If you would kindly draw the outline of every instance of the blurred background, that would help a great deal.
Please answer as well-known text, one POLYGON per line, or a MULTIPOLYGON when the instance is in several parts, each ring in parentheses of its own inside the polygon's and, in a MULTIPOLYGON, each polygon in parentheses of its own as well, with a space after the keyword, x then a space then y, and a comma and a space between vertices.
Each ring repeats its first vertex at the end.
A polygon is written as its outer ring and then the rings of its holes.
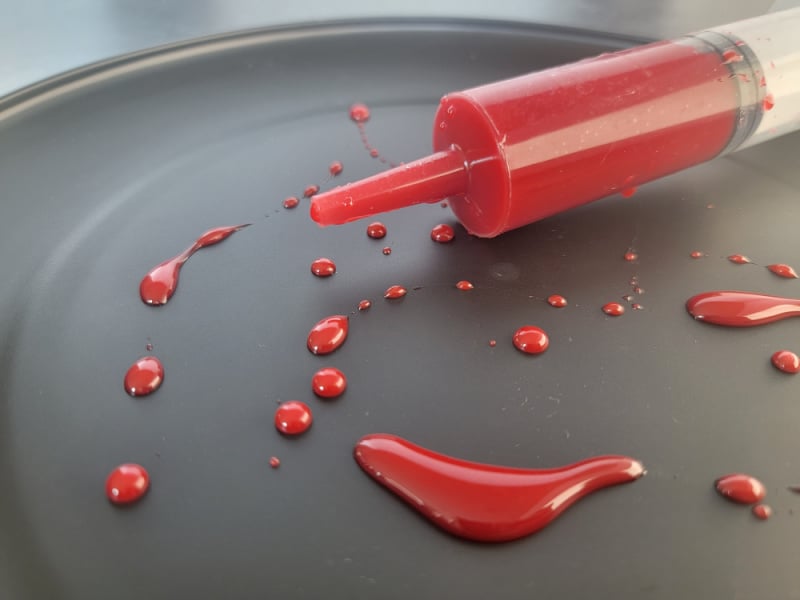
POLYGON ((651 38, 667 37, 798 5, 800 0, 500 0, 488 3, 483 0, 406 0, 383 3, 367 0, 308 0, 304 2, 280 2, 268 0, 0 0, 0 95, 68 69, 113 56, 158 45, 240 29, 330 20, 398 17, 452 17, 524 21, 597 30, 651 38))

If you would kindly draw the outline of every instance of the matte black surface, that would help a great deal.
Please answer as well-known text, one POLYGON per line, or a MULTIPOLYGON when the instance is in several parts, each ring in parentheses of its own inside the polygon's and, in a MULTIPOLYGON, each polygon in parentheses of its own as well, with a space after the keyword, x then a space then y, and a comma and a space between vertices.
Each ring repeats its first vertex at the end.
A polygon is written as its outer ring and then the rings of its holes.
POLYGON ((800 261, 798 147, 796 135, 645 186, 631 199, 611 198, 491 240, 470 239, 461 229, 450 246, 429 241, 430 226, 453 217, 436 204, 384 216, 390 233, 384 241, 369 240, 363 223, 322 230, 308 220, 305 206, 286 212, 280 200, 326 178, 330 160, 344 161, 343 182, 381 169, 364 151, 346 112, 352 101, 365 101, 374 109, 367 129, 374 144, 393 160, 409 160, 427 153, 435 102, 448 91, 617 48, 625 41, 552 30, 463 23, 401 24, 335 27, 228 38, 73 76, 18 96, 23 105, 0 104, 0 453, 2 598, 576 598, 799 598, 796 564, 800 498, 784 488, 800 479, 797 451, 800 379, 784 376, 768 365, 773 350, 796 346, 800 321, 749 330, 728 330, 695 324, 684 312, 683 301, 698 291, 729 287, 800 296, 800 281, 780 280, 762 267, 731 265, 724 256, 743 252, 761 264, 800 261), (648 465, 647 478, 588 497, 539 534, 505 546, 466 543, 437 530, 366 477, 349 456, 361 434, 392 432, 439 451, 472 460, 528 467, 550 467, 603 453, 629 453, 648 465), (157 310, 141 304, 136 290, 142 274, 211 227, 242 222, 255 225, 190 259, 171 304, 157 310), (713 478, 740 469, 765 482, 776 515, 764 524, 712 492, 713 478), (108 505, 102 490, 109 469, 129 460, 148 467, 153 487, 143 502, 124 511, 108 505), (373 309, 352 316, 350 340, 329 358, 313 357, 304 347, 309 327, 324 315, 353 311, 361 298, 372 298, 373 309), (165 385, 154 396, 132 400, 122 390, 122 376, 151 340, 166 367, 165 385), (311 432, 295 440, 280 437, 271 425, 275 403, 288 398, 311 402, 316 419, 311 432), (351 386, 340 400, 322 403, 310 393, 310 374, 328 364, 346 372, 351 386), (542 325, 551 335, 551 348, 541 357, 523 356, 510 345, 512 331, 526 323, 542 325), (599 307, 628 293, 633 274, 639 276, 644 310, 609 319, 599 307), (340 271, 328 281, 312 277, 308 264, 319 255, 335 258, 340 271), (419 288, 397 303, 380 298, 391 283, 419 288), (570 307, 556 311, 542 300, 556 291, 570 298, 570 307), (631 244, 642 256, 636 265, 621 259, 631 244), (465 277, 477 286, 467 294, 452 286, 465 277), (284 463, 276 472, 266 464, 273 453, 284 463), (688 258, 695 248, 709 253, 703 260, 688 258))

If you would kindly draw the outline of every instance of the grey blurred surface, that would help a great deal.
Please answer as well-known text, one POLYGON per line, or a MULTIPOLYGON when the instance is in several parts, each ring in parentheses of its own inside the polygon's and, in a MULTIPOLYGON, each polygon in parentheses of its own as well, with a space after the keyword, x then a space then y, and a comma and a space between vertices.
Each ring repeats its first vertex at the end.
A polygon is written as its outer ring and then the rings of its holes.
POLYGON ((239 29, 328 20, 394 17, 461 17, 520 21, 574 27, 655 38, 666 37, 761 14, 768 11, 797 5, 797 0, 673 0, 636 2, 628 0, 509 0, 488 3, 481 0, 409 0, 387 3, 364 1, 328 2, 321 0, 294 3, 254 0, 68 0, 61 2, 50 0, 0 0, 0 96, 54 74, 92 62, 140 49, 239 29))

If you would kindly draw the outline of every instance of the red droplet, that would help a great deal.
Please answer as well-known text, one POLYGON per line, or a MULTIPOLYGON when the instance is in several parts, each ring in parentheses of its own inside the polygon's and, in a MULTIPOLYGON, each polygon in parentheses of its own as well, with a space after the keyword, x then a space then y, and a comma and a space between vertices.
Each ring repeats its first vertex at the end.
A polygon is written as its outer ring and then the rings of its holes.
POLYGON ((549 305, 557 308, 561 308, 566 307, 568 303, 566 298, 560 295, 555 294, 550 296, 546 299, 549 305))
POLYGON ((491 347, 495 347, 497 343, 496 340, 492 339, 493 340, 489 340, 489 346, 491 347))
POLYGON ((773 264, 767 265, 767 269, 768 269, 773 273, 781 277, 786 278, 798 278, 798 276, 794 269, 790 266, 786 264, 773 264))
POLYGON ((340 347, 345 341, 347 337, 349 328, 349 320, 347 316, 343 315, 334 315, 325 318, 316 323, 309 333, 307 340, 307 346, 310 352, 316 355, 322 355, 331 353, 340 347))
POLYGON ((393 492, 437 526, 454 535, 475 541, 502 542, 517 539, 542 529, 578 500, 598 489, 635 480, 646 472, 640 462, 626 456, 600 456, 558 468, 546 469, 521 469, 470 462, 434 452, 392 435, 373 434, 364 437, 355 445, 354 456, 360 467, 372 478, 393 492))
POLYGON ((623 295, 622 299, 628 302, 632 302, 634 298, 634 296, 629 294, 624 296, 623 295))
POLYGON ((516 331, 512 339, 515 347, 522 352, 530 354, 539 354, 545 351, 549 346, 549 339, 546 333, 541 328, 534 326, 523 326, 516 331))
POLYGON ((440 203, 441 208, 446 208, 448 207, 448 203, 445 201, 444 201, 440 203))
POLYGON ((180 270, 184 263, 196 252, 202 248, 219 243, 234 233, 248 226, 248 224, 234 226, 215 228, 204 233, 188 248, 178 255, 159 264, 146 274, 140 284, 140 297, 147 305, 162 305, 167 303, 174 293, 178 285, 180 270))
POLYGON ((622 189, 620 193, 623 198, 629 198, 633 196, 636 192, 638 187, 632 186, 622 189))
POLYGON ((634 303, 630 307, 634 310, 642 310, 643 308, 642 304, 634 303))
POLYGON ((371 147, 369 149, 369 153, 372 158, 378 158, 380 154, 379 150, 377 148, 371 147))
POLYGON ((320 190, 320 186, 315 184, 310 184, 304 189, 303 194, 304 198, 309 198, 317 194, 320 190))
POLYGON ((629 251, 624 254, 624 260, 631 262, 635 261, 639 258, 637 253, 632 251, 629 251))
POLYGON ((438 224, 431 229, 431 239, 436 242, 443 243, 447 243, 453 240, 455 235, 454 229, 450 225, 444 224, 438 224))
POLYGON ((375 239, 380 239, 386 236, 387 232, 386 226, 381 222, 376 221, 368 225, 366 230, 368 237, 375 239))
POLYGON ((715 481, 716 490, 722 495, 732 501, 744 504, 754 504, 763 500, 766 494, 766 490, 763 484, 754 477, 744 474, 737 473, 724 476, 715 481))
POLYGON ((787 350, 779 350, 772 354, 771 359, 772 364, 779 370, 789 374, 797 374, 800 370, 800 357, 794 352, 787 350))
POLYGON ((766 520, 770 518, 773 512, 771 506, 764 504, 758 504, 752 507, 752 512, 755 517, 761 520, 766 520))
POLYGON ((343 164, 339 161, 332 161, 329 166, 329 172, 332 176, 336 176, 342 173, 343 169, 343 164))
POLYGON ((470 282, 466 280, 461 280, 456 283, 456 288, 463 291, 466 291, 474 289, 474 285, 470 282))
POLYGON ((164 367, 158 358, 151 356, 147 356, 139 359, 130 367, 126 373, 124 380, 124 387, 127 393, 133 396, 144 396, 152 393, 158 389, 163 382, 164 374, 164 367))
POLYGON ((747 264, 751 263, 750 259, 746 256, 739 254, 732 254, 726 258, 731 262, 738 265, 747 264))
POLYGON ((389 299, 396 299, 404 297, 407 293, 407 289, 398 285, 394 285, 387 288, 384 294, 384 298, 389 299))
POLYGON ((349 114, 352 120, 357 123, 363 123, 369 120, 370 116, 370 110, 366 104, 360 103, 356 103, 351 106, 349 114))
POLYGON ((687 312, 697 320, 724 326, 745 327, 762 325, 786 318, 800 315, 800 301, 790 298, 786 298, 750 292, 732 291, 713 291, 699 294, 689 299, 686 304, 687 312))
POLYGON ((764 111, 768 111, 772 109, 775 103, 774 101, 774 97, 771 93, 765 94, 762 104, 764 111))
POLYGON ((766 87, 766 81, 765 76, 762 75, 759 82, 759 86, 762 87, 766 87))
POLYGON ((704 257, 706 255, 701 251, 699 251, 695 250, 697 251, 692 251, 689 256, 693 259, 699 259, 704 257))
POLYGON ((726 63, 730 63, 739 62, 743 60, 743 56, 736 51, 732 49, 728 49, 723 52, 722 56, 725 62, 726 63))
POLYGON ((285 209, 292 209, 297 207, 299 203, 299 198, 292 196, 285 199, 282 204, 285 209))
POLYGON ((272 456, 269 460, 269 464, 271 468, 276 469, 280 467, 281 463, 280 459, 276 456, 272 456))
POLYGON ((131 463, 127 463, 118 466, 108 475, 105 486, 106 496, 113 504, 126 504, 134 502, 142 498, 149 488, 150 478, 148 473, 145 468, 137 464, 131 463))
POLYGON ((282 433, 288 435, 298 435, 307 431, 312 424, 313 418, 311 410, 305 403, 298 401, 287 401, 279 405, 276 411, 274 420, 276 428, 282 433))
POLYGON ((364 311, 370 308, 372 304, 370 300, 366 299, 359 301, 358 308, 359 311, 364 311))
POLYGON ((642 288, 638 286, 635 286, 632 288, 634 293, 640 295, 645 293, 645 290, 642 288))
POLYGON ((340 396, 345 390, 347 386, 347 382, 344 374, 340 370, 331 367, 321 369, 314 374, 312 378, 312 388, 315 394, 323 398, 334 398, 340 396))
POLYGON ((611 302, 604 305, 602 309, 604 313, 610 316, 621 316, 625 311, 624 307, 621 303, 611 302))
POLYGON ((315 276, 322 277, 329 277, 336 273, 336 266, 333 260, 322 257, 315 260, 311 263, 311 271, 315 276))
POLYGON ((388 246, 387 246, 382 249, 382 253, 387 256, 392 254, 392 248, 388 246))

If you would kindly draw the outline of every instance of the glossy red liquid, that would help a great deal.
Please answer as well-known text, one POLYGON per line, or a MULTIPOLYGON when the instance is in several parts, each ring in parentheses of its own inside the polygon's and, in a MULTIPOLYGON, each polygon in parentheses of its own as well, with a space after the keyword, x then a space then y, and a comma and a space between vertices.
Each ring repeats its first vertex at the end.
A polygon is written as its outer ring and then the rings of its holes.
POLYGON ((269 464, 271 468, 276 469, 280 467, 281 462, 279 458, 275 456, 271 456, 269 460, 269 464))
POLYGON ((446 224, 440 224, 433 227, 430 234, 433 241, 441 243, 448 243, 454 239, 455 233, 452 227, 446 224))
POLYGON ((309 429, 312 424, 313 420, 312 412, 309 406, 302 402, 298 401, 288 401, 279 405, 275 413, 274 421, 276 429, 280 432, 287 435, 298 435, 303 433, 309 429))
POLYGON ((546 526, 576 501, 601 488, 635 480, 644 474, 644 468, 637 460, 622 456, 600 456, 555 469, 522 469, 469 462, 434 452, 392 435, 372 434, 362 438, 355 446, 354 457, 365 472, 435 524, 451 534, 472 540, 486 542, 504 542, 530 535, 546 526))
POLYGON ((610 316, 620 316, 625 313, 625 309, 622 304, 614 302, 605 304, 602 308, 602 311, 606 314, 610 316))
POLYGON ((333 260, 322 257, 313 261, 310 268, 312 273, 313 274, 318 277, 329 277, 336 273, 336 266, 333 260))
POLYGON ((456 288, 462 291, 474 290, 474 285, 470 282, 466 280, 461 280, 456 283, 456 288))
POLYGON ((333 177, 337 176, 343 172, 343 164, 339 161, 332 161, 329 166, 329 172, 333 177))
POLYGON ((349 318, 344 315, 334 315, 325 318, 316 323, 309 333, 307 340, 307 346, 310 352, 316 355, 323 355, 331 353, 340 347, 345 341, 347 337, 349 329, 349 318))
POLYGON ((749 258, 743 255, 739 254, 734 254, 727 257, 730 262, 740 265, 745 264, 750 264, 751 262, 749 258))
POLYGON ((800 315, 800 300, 789 298, 773 296, 751 292, 733 291, 714 291, 698 294, 689 299, 686 304, 687 312, 697 320, 718 325, 737 327, 746 327, 762 325, 787 318, 800 315))
POLYGON ((496 347, 497 342, 495 341, 497 340, 491 339, 493 340, 489 340, 489 346, 492 347, 496 347))
POLYGON ((744 474, 737 473, 724 476, 715 481, 715 489, 722 495, 732 501, 743 504, 754 504, 763 500, 766 494, 766 489, 762 483, 754 477, 744 474))
POLYGON ((624 254, 624 260, 630 262, 636 261, 638 259, 638 255, 637 253, 632 251, 629 251, 624 254))
POLYGON ((297 207, 299 203, 299 199, 293 196, 285 199, 282 204, 284 208, 288 209, 292 209, 297 207))
POLYGON ((779 350, 771 355, 771 363, 779 370, 789 374, 797 374, 800 370, 800 357, 792 351, 786 350, 779 350))
POLYGON ((515 347, 523 353, 532 354, 540 354, 547 350, 549 346, 549 339, 545 331, 538 327, 534 326, 522 326, 514 334, 512 340, 515 347))
POLYGON ((768 111, 770 110, 775 106, 774 97, 771 93, 767 93, 762 102, 763 110, 768 111))
POLYGON ((349 113, 350 117, 354 122, 359 123, 363 123, 369 120, 370 116, 370 111, 367 105, 360 103, 356 103, 351 106, 349 113))
POLYGON ((248 226, 248 224, 215 228, 204 233, 188 248, 178 255, 159 264, 145 275, 140 284, 140 297, 147 305, 162 305, 167 303, 174 293, 178 284, 181 267, 194 253, 203 248, 219 243, 234 233, 248 226))
POLYGON ((320 192, 320 186, 315 184, 310 184, 304 189, 303 196, 307 198, 310 198, 320 192))
POLYGON ((387 256, 392 254, 392 248, 388 246, 387 246, 382 249, 382 254, 387 256))
POLYGON ((367 299, 364 299, 359 302, 358 306, 358 310, 360 311, 364 311, 369 309, 372 305, 371 301, 367 299))
POLYGON ((798 275, 792 267, 786 264, 773 264, 767 265, 767 269, 769 269, 774 274, 784 278, 798 278, 798 275))
POLYGON ((764 504, 759 504, 752 507, 752 512, 755 517, 761 520, 766 520, 771 517, 773 512, 771 506, 764 504))
POLYGON ((336 224, 422 202, 437 202, 447 197, 452 210, 469 232, 482 237, 491 237, 573 207, 625 190, 715 157, 725 149, 738 123, 738 82, 729 78, 731 71, 717 51, 698 41, 683 40, 656 43, 601 56, 444 96, 434 119, 433 136, 434 154, 365 180, 329 191, 312 201, 311 217, 322 225, 336 224))
POLYGON ((407 293, 407 289, 398 285, 394 285, 387 288, 384 294, 384 298, 389 299, 396 299, 404 297, 407 293))
POLYGON ((128 370, 124 378, 124 387, 127 393, 133 396, 144 396, 152 393, 158 389, 162 383, 164 378, 164 368, 159 359, 153 356, 148 356, 138 359, 128 370))
POLYGON ((331 367, 321 369, 314 374, 312 378, 312 389, 317 396, 328 399, 337 397, 345 392, 347 385, 346 376, 338 369, 331 367))
POLYGON ((105 486, 106 497, 114 504, 126 504, 134 502, 142 498, 149 488, 150 478, 148 473, 145 468, 137 464, 127 463, 117 467, 108 475, 105 486))
POLYGON ((554 295, 550 295, 547 299, 548 304, 553 307, 560 308, 566 307, 569 304, 566 298, 560 295, 554 295))
POLYGON ((375 239, 380 239, 386 236, 387 232, 387 228, 383 223, 379 222, 373 222, 368 225, 366 231, 368 237, 375 239))
POLYGON ((694 259, 699 259, 704 257, 706 255, 701 251, 693 251, 690 253, 690 257, 694 259))

